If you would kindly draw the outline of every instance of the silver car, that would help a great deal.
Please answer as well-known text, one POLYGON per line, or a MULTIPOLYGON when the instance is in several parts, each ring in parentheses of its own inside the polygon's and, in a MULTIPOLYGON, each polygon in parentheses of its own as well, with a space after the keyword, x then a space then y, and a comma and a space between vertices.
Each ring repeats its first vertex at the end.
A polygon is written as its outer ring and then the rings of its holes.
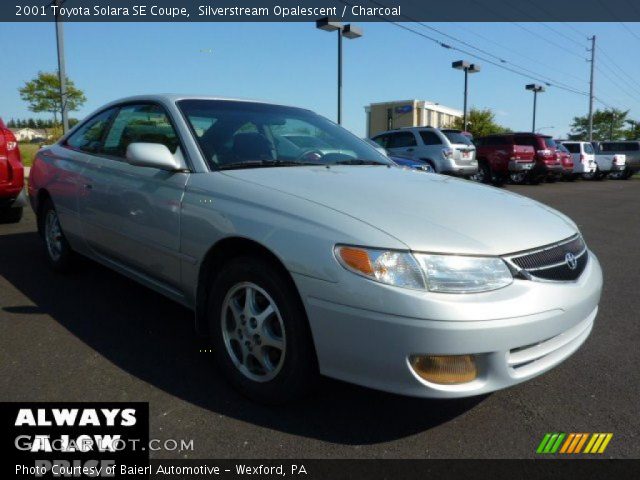
POLYGON ((438 173, 469 177, 476 175, 478 171, 478 163, 476 157, 476 149, 471 139, 459 130, 447 129, 439 129, 431 127, 407 127, 378 134, 371 139, 388 151, 390 155, 407 156, 416 160, 428 163, 438 173))
POLYGON ((30 177, 29 192, 49 264, 56 270, 71 268, 75 254, 89 257, 193 309, 197 330, 211 339, 218 367, 237 389, 260 402, 286 402, 309 391, 320 374, 382 390, 420 397, 452 398, 482 394, 523 382, 556 366, 579 348, 593 328, 602 287, 602 272, 596 256, 589 251, 575 223, 561 213, 527 198, 459 179, 391 167, 389 159, 345 129, 307 110, 271 104, 207 97, 156 95, 130 98, 111 103, 91 115, 57 143, 38 152, 30 177), (332 148, 292 147, 293 142, 280 142, 281 137, 300 132, 317 137, 332 148))

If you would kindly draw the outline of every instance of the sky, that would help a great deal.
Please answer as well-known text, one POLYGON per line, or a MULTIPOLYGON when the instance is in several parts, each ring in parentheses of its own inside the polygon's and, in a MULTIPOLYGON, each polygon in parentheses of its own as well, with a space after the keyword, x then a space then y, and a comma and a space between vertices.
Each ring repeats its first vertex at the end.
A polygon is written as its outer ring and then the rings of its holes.
MULTIPOLYGON (((516 131, 531 130, 532 93, 525 90, 525 84, 536 81, 489 64, 486 59, 521 72, 524 68, 581 92, 589 92, 588 35, 597 36, 595 96, 614 107, 631 110, 630 118, 640 119, 640 62, 636 62, 640 45, 640 24, 636 23, 463 23, 401 24, 468 52, 453 51, 388 22, 357 24, 365 31, 362 39, 344 40, 343 125, 358 135, 365 136, 366 120, 364 107, 373 102, 413 99, 426 100, 462 110, 463 98, 463 73, 450 67, 453 60, 468 60, 480 64, 482 71, 469 77, 469 106, 494 110, 497 122, 516 131), (485 60, 477 59, 466 53, 475 53, 485 60)), ((68 23, 64 25, 68 77, 87 94, 87 103, 71 117, 82 118, 109 101, 131 95, 155 93, 195 93, 264 100, 309 108, 331 119, 336 119, 337 34, 317 30, 312 23, 68 23)), ((50 23, 0 23, 0 43, 3 47, 3 66, 0 70, 0 116, 5 119, 48 116, 30 113, 17 90, 40 71, 57 70, 55 27, 50 23)), ((588 113, 588 97, 551 86, 538 97, 537 126, 544 132, 561 138, 567 134, 573 117, 588 113)))

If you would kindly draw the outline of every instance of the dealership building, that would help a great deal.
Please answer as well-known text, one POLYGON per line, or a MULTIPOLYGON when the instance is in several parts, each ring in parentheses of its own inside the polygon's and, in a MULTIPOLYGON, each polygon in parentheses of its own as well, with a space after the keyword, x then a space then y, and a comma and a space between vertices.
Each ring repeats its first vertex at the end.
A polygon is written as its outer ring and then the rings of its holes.
POLYGON ((437 103, 415 99, 410 100, 373 103, 365 107, 367 126, 367 135, 371 137, 380 132, 397 128, 417 126, 430 126, 438 128, 450 127, 456 118, 462 118, 463 112, 437 103))

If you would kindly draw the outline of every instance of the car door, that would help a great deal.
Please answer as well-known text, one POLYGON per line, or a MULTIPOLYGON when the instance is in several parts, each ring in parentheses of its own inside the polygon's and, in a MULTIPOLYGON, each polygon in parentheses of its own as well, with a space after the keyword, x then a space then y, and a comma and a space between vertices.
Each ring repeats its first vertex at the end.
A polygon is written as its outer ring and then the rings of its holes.
POLYGON ((79 218, 80 202, 85 198, 87 179, 83 174, 86 168, 87 163, 92 161, 111 120, 116 113, 116 109, 108 109, 94 115, 83 123, 62 143, 51 148, 47 157, 51 165, 43 170, 47 176, 46 187, 53 199, 60 220, 68 240, 73 248, 81 252, 85 252, 85 244, 83 240, 83 230, 79 218))
POLYGON ((402 131, 398 132, 389 133, 389 138, 387 144, 387 150, 393 155, 398 155, 413 158, 417 144, 414 134, 410 131, 402 131))
POLYGON ((101 146, 99 157, 87 165, 85 175, 88 180, 88 200, 81 212, 81 219, 88 243, 95 253, 105 259, 170 285, 178 287, 180 278, 180 210, 182 198, 189 176, 189 172, 172 172, 155 168, 130 165, 126 160, 127 147, 133 142, 159 143, 164 145, 187 167, 183 155, 184 149, 169 116, 162 106, 152 103, 122 105, 114 118, 101 146))

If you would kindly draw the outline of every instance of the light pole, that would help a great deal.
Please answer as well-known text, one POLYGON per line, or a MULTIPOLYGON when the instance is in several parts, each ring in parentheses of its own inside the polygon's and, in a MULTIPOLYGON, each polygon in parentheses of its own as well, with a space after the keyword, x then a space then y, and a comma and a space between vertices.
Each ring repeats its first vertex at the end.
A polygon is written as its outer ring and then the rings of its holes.
MULTIPOLYGON (((57 51, 58 61, 58 69, 60 89, 61 116, 63 131, 65 134, 69 128, 68 119, 67 100, 66 77, 64 45, 64 41, 63 24, 58 13, 56 17, 55 25, 56 29, 57 51)), ((61 6, 65 0, 54 0, 56 5, 61 6)), ((59 8, 55 11, 59 12, 59 8)))
POLYGON ((480 65, 472 64, 468 61, 460 60, 452 63, 452 68, 464 71, 464 96, 463 119, 463 130, 467 132, 467 109, 468 87, 468 74, 472 73, 476 73, 480 71, 480 65))
POLYGON ((329 17, 325 17, 316 21, 316 28, 329 32, 338 31, 338 54, 337 97, 337 123, 341 125, 342 113, 342 37, 350 39, 355 39, 361 37, 363 34, 361 29, 351 24, 344 25, 340 22, 334 20, 329 17))
POLYGON ((545 89, 542 85, 536 84, 529 84, 524 87, 528 90, 533 91, 534 95, 533 108, 533 114, 532 133, 536 132, 536 120, 537 98, 537 94, 545 91, 545 89))

